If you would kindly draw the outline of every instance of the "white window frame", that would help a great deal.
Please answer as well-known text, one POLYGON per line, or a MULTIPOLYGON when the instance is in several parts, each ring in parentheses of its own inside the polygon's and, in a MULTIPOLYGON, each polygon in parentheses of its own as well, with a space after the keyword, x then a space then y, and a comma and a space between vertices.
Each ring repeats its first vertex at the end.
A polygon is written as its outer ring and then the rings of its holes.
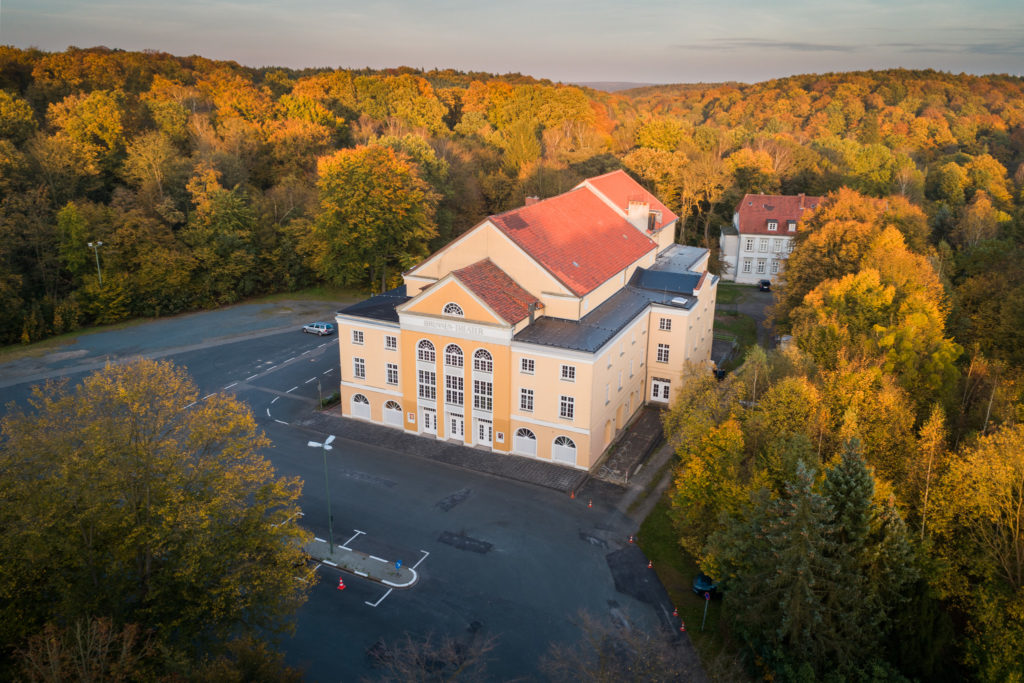
POLYGON ((418 397, 422 399, 431 400, 436 400, 436 372, 428 370, 417 370, 418 397))
POLYGON ((779 271, 779 261, 773 258, 770 265, 770 274, 777 274, 779 271))
POLYGON ((365 358, 353 357, 353 375, 355 379, 366 379, 366 373, 365 358))
POLYGON ((659 319, 659 330, 664 331, 671 331, 672 322, 671 318, 665 318, 663 317, 659 319))
POLYGON ((796 225, 797 225, 796 221, 788 221, 788 231, 791 232, 796 232, 796 225))
POLYGON ((559 401, 559 417, 563 419, 574 420, 574 398, 570 396, 561 395, 559 401))
POLYGON ((355 345, 364 345, 364 332, 361 330, 357 330, 353 329, 351 332, 352 336, 352 343, 355 345))
POLYGON ((474 409, 489 412, 493 412, 493 383, 489 381, 473 379, 473 389, 474 409))
POLYGON ((560 377, 562 381, 571 382, 575 382, 576 374, 576 366, 562 363, 560 371, 560 377))
POLYGON ((493 357, 486 349, 477 349, 474 353, 474 361, 473 370, 480 372, 485 372, 489 373, 493 372, 493 357))
POLYGON ((457 317, 464 317, 464 313, 462 308, 458 304, 453 302, 448 302, 443 308, 442 314, 457 317))
POLYGON ((385 335, 384 342, 385 340, 385 349, 391 351, 397 350, 397 337, 393 335, 385 335))
POLYGON ((460 368, 464 367, 464 355, 461 348, 456 344, 449 344, 445 346, 444 357, 444 366, 449 367, 460 368))
POLYGON ((533 375, 535 371, 535 363, 534 359, 528 358, 521 358, 521 362, 520 371, 523 374, 533 375))
POLYGON ((421 362, 433 363, 436 362, 436 350, 432 342, 425 339, 419 341, 417 347, 417 360, 421 362))
POLYGON ((386 363, 386 383, 390 385, 398 385, 399 381, 399 366, 395 363, 386 363))
POLYGON ((534 391, 531 389, 521 388, 520 397, 520 410, 526 412, 533 412, 534 408, 534 391))
POLYGON ((670 345, 668 344, 659 343, 657 349, 656 354, 656 358, 657 362, 662 363, 668 363, 670 356, 670 345))
POLYGON ((464 404, 464 378, 460 375, 445 374, 445 404, 462 407, 464 404))
POLYGON ((745 251, 750 252, 754 251, 754 238, 745 238, 745 251))
POLYGON ((764 259, 758 259, 757 264, 756 270, 757 274, 764 274, 766 271, 766 263, 764 259))
POLYGON ((742 267, 742 273, 750 273, 752 268, 751 259, 744 259, 742 267))
POLYGON ((777 231, 778 227, 778 222, 775 220, 769 220, 767 223, 767 227, 768 231, 772 231, 773 232, 777 231))
POLYGON ((758 252, 768 252, 768 238, 760 238, 758 246, 758 252))

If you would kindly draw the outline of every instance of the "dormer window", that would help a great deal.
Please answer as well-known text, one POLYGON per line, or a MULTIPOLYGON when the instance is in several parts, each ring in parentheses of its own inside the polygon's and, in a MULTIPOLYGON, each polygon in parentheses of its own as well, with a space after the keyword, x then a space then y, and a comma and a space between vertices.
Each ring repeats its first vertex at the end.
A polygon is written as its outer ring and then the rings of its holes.
POLYGON ((651 211, 648 216, 648 231, 653 232, 661 221, 661 211, 651 211))
POLYGON ((787 227, 789 232, 795 232, 796 230, 796 221, 788 221, 787 227))
POLYGON ((463 310, 458 304, 454 303, 447 303, 444 307, 443 314, 456 317, 463 317, 463 310))
POLYGON ((778 222, 774 220, 769 220, 767 223, 767 227, 768 231, 777 231, 778 226, 778 222))

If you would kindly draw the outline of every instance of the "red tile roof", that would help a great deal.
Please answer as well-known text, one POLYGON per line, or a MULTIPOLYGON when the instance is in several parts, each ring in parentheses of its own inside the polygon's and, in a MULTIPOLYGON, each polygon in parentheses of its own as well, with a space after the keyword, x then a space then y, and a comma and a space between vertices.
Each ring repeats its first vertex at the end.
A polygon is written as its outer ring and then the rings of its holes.
POLYGON ((660 220, 655 227, 655 231, 679 218, 654 196, 622 170, 617 170, 606 174, 585 180, 583 184, 594 188, 621 210, 628 213, 628 204, 632 201, 639 201, 647 203, 652 211, 660 212, 660 220))
POLYGON ((656 243, 608 206, 591 188, 583 185, 566 193, 489 218, 493 224, 577 296, 585 295, 656 247, 656 243))
POLYGON ((514 325, 529 315, 529 304, 534 303, 541 307, 539 300, 521 287, 507 274, 489 259, 484 259, 453 272, 454 276, 506 321, 514 325))
POLYGON ((743 234, 791 235, 787 225, 789 221, 799 222, 821 203, 823 197, 799 195, 774 195, 746 194, 737 208, 739 232, 743 234), (778 221, 776 231, 768 231, 768 220, 778 221))

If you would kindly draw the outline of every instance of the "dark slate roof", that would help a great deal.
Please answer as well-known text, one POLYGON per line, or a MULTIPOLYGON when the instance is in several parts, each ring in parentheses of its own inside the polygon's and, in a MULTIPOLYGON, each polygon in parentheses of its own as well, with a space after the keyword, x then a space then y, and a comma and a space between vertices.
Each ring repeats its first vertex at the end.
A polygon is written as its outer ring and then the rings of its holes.
POLYGON ((404 284, 398 287, 360 302, 339 310, 338 314, 369 318, 389 322, 398 323, 399 319, 396 308, 412 298, 406 295, 406 288, 404 284))
POLYGON ((610 340, 651 303, 659 303, 689 309, 695 304, 697 298, 676 293, 648 290, 629 284, 578 321, 546 317, 542 317, 515 335, 513 340, 593 353, 610 340))
POLYGON ((702 275, 691 271, 682 272, 637 268, 632 277, 629 284, 643 289, 680 294, 692 294, 702 275))

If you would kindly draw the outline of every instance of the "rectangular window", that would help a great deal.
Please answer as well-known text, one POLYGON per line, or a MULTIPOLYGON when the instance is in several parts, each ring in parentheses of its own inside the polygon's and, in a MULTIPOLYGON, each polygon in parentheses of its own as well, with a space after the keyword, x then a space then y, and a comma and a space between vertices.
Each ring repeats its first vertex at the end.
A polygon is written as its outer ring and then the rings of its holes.
POLYGON ((771 262, 770 271, 773 274, 777 274, 779 270, 779 263, 777 260, 773 259, 771 262))
POLYGON ((768 241, 765 237, 759 240, 759 252, 766 252, 768 249, 768 241))
POLYGON ((757 274, 764 274, 765 272, 766 264, 764 260, 759 259, 757 263, 757 274))
POLYGON ((571 420, 574 419, 574 397, 560 396, 560 417, 571 420))
POLYGON ((787 242, 786 253, 791 253, 793 250, 794 246, 794 242, 791 240, 787 242))
POLYGON ((561 365, 561 379, 565 381, 574 382, 575 380, 575 366, 569 365, 561 365))
POLYGON ((436 373, 432 371, 418 370, 418 395, 420 399, 436 400, 436 373))
POLYGON ((535 368, 535 363, 533 359, 525 358, 521 358, 521 372, 524 374, 534 374, 535 368))
POLYGON ((629 375, 631 379, 632 378, 634 374, 634 361, 632 358, 630 361, 630 371, 629 375))
POLYGON ((397 350, 397 336, 387 335, 385 337, 385 350, 397 350))
POLYGON ((751 271, 751 263, 750 259, 744 259, 743 264, 743 272, 746 273, 750 273, 751 271))
POLYGON ((669 363, 669 350, 670 348, 668 344, 658 344, 656 361, 662 363, 669 363))
POLYGON ((623 386, 623 372, 621 371, 619 372, 618 385, 618 389, 621 390, 623 386))
POLYGON ((745 251, 749 252, 754 250, 754 240, 751 238, 747 238, 745 241, 745 251))
POLYGON ((532 413, 534 404, 534 393, 532 389, 525 389, 521 389, 520 406, 520 410, 532 413))
POLYGON ((493 386, 491 382, 478 380, 474 380, 473 384, 474 388, 474 408, 490 412, 493 408, 493 399, 492 401, 493 386))
POLYGON ((364 335, 363 331, 359 330, 352 330, 352 343, 358 345, 364 345, 364 335))
POLYGON ((796 230, 796 221, 788 221, 788 225, 787 223, 789 233, 790 232, 795 232, 796 230))
POLYGON ((606 384, 606 398, 605 400, 606 404, 610 402, 610 384, 606 384))
POLYGON ((772 251, 776 253, 780 252, 782 247, 782 240, 773 240, 772 251))
POLYGON ((662 331, 671 331, 671 325, 672 321, 668 318, 660 318, 659 323, 659 329, 662 331))
POLYGON ((770 231, 776 231, 778 227, 778 222, 773 220, 769 220, 767 224, 767 229, 770 231))
POLYGON ((398 365, 393 363, 386 363, 386 378, 387 384, 393 385, 397 385, 399 381, 398 365))
POLYGON ((353 359, 354 377, 357 379, 365 379, 365 363, 364 359, 355 357, 353 359))
POLYGON ((462 376, 450 375, 445 375, 445 402, 451 405, 462 406, 464 399, 464 381, 462 376))

